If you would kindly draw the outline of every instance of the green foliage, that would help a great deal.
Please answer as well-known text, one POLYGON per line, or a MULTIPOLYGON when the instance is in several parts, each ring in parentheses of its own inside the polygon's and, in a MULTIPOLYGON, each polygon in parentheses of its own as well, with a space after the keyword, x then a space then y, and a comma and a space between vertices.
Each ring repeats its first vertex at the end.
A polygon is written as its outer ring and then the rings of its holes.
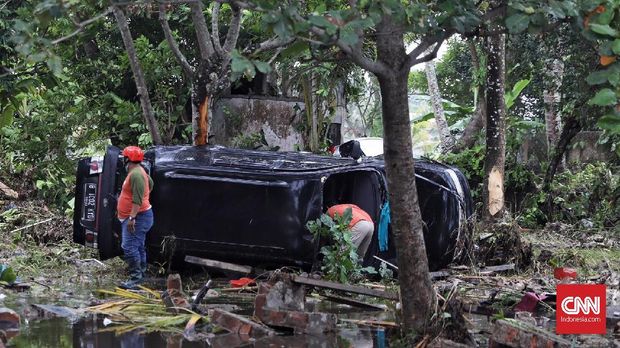
POLYGON ((620 197, 620 176, 617 165, 600 162, 587 164, 581 168, 570 170, 557 174, 549 192, 536 191, 530 194, 523 203, 523 207, 518 220, 523 225, 530 227, 535 227, 548 221, 560 221, 571 224, 578 223, 583 220, 587 220, 591 222, 594 228, 608 228, 620 225, 620 208, 618 204, 620 197), (547 205, 550 197, 552 198, 551 206, 547 205), (551 214, 547 211, 551 207, 551 214))
POLYGON ((348 226, 352 217, 352 211, 350 208, 345 210, 343 216, 336 215, 333 220, 329 215, 324 214, 317 220, 308 222, 306 226, 316 239, 324 238, 329 240, 329 244, 322 247, 320 252, 324 256, 322 269, 327 279, 337 281, 346 284, 361 279, 364 273, 372 274, 377 272, 373 268, 369 267, 365 268, 361 267, 355 245, 352 243, 350 230, 348 226))
POLYGON ((550 194, 552 195, 555 208, 554 220, 574 223, 584 219, 591 219, 595 227, 610 227, 620 223, 620 172, 616 166, 601 162, 593 164, 588 164, 580 170, 572 171, 568 170, 557 175, 552 185, 550 194))
POLYGON ((10 266, 6 265, 0 265, 0 282, 3 282, 8 284, 12 284, 17 278, 17 277, 14 271, 10 266))

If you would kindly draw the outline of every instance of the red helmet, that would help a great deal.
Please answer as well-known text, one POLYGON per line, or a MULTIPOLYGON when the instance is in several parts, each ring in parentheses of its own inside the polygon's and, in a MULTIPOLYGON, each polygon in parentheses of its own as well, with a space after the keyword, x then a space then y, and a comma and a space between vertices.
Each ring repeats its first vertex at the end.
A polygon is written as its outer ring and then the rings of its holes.
POLYGON ((144 157, 144 153, 142 149, 140 147, 136 146, 128 146, 122 151, 122 155, 132 162, 139 162, 143 161, 144 157))

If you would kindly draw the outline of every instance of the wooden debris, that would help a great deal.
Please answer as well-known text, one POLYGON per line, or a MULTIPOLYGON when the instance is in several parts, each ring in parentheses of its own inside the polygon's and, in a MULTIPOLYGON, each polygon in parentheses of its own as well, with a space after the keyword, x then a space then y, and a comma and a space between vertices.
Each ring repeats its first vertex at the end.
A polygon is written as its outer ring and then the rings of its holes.
POLYGON ((447 277, 451 276, 451 273, 446 271, 437 271, 433 272, 430 272, 431 279, 447 278, 447 277))
POLYGON ((295 283, 318 287, 333 290, 359 294, 364 295, 392 300, 398 300, 399 298, 397 293, 371 289, 365 287, 348 285, 343 284, 335 282, 313 279, 305 277, 297 276, 293 276, 292 279, 295 283))
POLYGON ((340 322, 344 322, 365 326, 379 327, 394 328, 399 328, 399 325, 397 323, 390 321, 367 320, 347 319, 339 319, 340 322))
POLYGON ((243 316, 235 314, 220 309, 216 309, 210 315, 213 323, 232 333, 243 335, 247 335, 255 338, 274 335, 277 333, 269 328, 253 321, 243 316))
POLYGON ((5 183, 0 182, 0 193, 1 193, 5 196, 13 199, 17 199, 19 198, 19 194, 15 191, 10 188, 4 184, 5 183))
POLYGON ((606 324, 607 328, 611 329, 615 328, 619 323, 620 325, 620 305, 611 305, 613 306, 608 306, 606 310, 606 324))
POLYGON ((503 347, 500 345, 517 348, 530 347, 558 347, 556 348, 564 347, 568 348, 572 346, 570 341, 530 324, 520 321, 509 319, 503 319, 495 322, 492 331, 492 335, 489 343, 489 347, 503 347))
POLYGON ((322 297, 330 301, 338 303, 371 310, 386 311, 384 307, 360 301, 355 300, 351 298, 340 297, 333 295, 326 294, 322 296, 322 297))
POLYGON ((430 342, 427 346, 429 348, 468 348, 471 346, 462 343, 454 342, 454 341, 442 338, 435 338, 434 340, 430 342))
POLYGON ((244 286, 246 287, 234 288, 226 288, 218 289, 219 292, 226 293, 231 293, 247 291, 257 291, 258 287, 259 286, 244 286))
POLYGON ((219 261, 202 258, 187 255, 185 258, 185 262, 198 265, 230 271, 248 274, 252 272, 252 267, 219 261))
POLYGON ((482 275, 490 275, 497 272, 510 271, 515 269, 515 264, 503 264, 505 265, 491 266, 485 267, 481 269, 480 269, 478 273, 482 275))
POLYGON ((8 233, 10 234, 26 229, 32 227, 48 222, 53 220, 53 218, 49 218, 45 220, 44 220, 34 223, 18 228, 11 231, 8 233))

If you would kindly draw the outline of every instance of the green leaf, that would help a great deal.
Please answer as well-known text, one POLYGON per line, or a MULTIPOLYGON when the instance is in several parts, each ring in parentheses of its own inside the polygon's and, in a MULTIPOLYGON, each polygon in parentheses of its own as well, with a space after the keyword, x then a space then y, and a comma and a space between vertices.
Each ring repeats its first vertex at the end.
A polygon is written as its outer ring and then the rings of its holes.
POLYGON ((282 50, 281 56, 286 57, 295 57, 306 51, 309 47, 307 43, 307 42, 302 41, 298 41, 288 47, 283 51, 282 50))
POLYGON ((597 125, 602 129, 609 130, 610 132, 620 134, 620 115, 616 114, 609 114, 602 117, 598 120, 597 125))
POLYGON ((322 16, 313 15, 308 18, 308 21, 313 25, 323 28, 333 27, 335 26, 331 23, 323 16, 322 16))
POLYGON ((590 85, 596 85, 606 83, 608 80, 609 71, 607 70, 601 70, 590 73, 586 79, 587 83, 590 85))
POLYGON ((510 16, 506 19, 506 25, 508 30, 512 33, 518 33, 524 31, 528 27, 530 20, 529 16, 525 14, 521 13, 517 13, 510 16))
POLYGON ((513 105, 516 100, 525 87, 529 84, 531 80, 529 79, 523 79, 519 81, 513 86, 513 87, 511 91, 505 94, 505 102, 507 109, 510 109, 513 105))
POLYGON ((604 88, 596 93, 594 97, 588 101, 588 104, 591 105, 605 106, 614 105, 617 103, 617 97, 616 93, 612 90, 608 88, 604 88))
POLYGON ((562 19, 566 17, 562 3, 559 2, 555 0, 549 0, 549 5, 548 10, 549 14, 557 18, 562 19))
POLYGON ((612 46, 612 50, 615 54, 620 55, 620 39, 617 39, 613 41, 612 46))
POLYGON ((596 33, 603 35, 614 37, 618 37, 620 33, 616 30, 612 28, 607 24, 601 24, 591 23, 589 26, 590 29, 596 33))
POLYGON ((346 44, 352 46, 356 44, 359 40, 358 36, 353 30, 344 28, 340 32, 340 40, 346 44))
POLYGON ((13 123, 14 119, 14 113, 16 109, 15 108, 12 104, 8 104, 5 108, 0 115, 0 128, 11 125, 13 123))
POLYGON ((47 60, 47 65, 52 72, 52 73, 56 75, 60 75, 62 72, 62 63, 60 57, 59 57, 55 55, 51 55, 47 60))
POLYGON ((272 68, 271 67, 269 63, 261 61, 255 60, 253 62, 256 67, 256 69, 260 71, 261 73, 266 74, 270 72, 272 68))

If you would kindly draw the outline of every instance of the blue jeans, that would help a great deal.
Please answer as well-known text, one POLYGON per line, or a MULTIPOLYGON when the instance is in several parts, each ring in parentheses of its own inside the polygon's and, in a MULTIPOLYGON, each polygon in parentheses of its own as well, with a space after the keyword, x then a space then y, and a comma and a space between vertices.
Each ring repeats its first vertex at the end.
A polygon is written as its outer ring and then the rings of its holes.
POLYGON ((130 268, 134 265, 146 267, 146 261, 145 241, 147 232, 151 229, 154 219, 152 209, 150 209, 141 213, 137 214, 135 222, 135 228, 134 232, 128 231, 127 225, 129 220, 125 219, 122 223, 122 240, 121 247, 123 250, 125 260, 130 267, 130 268))

